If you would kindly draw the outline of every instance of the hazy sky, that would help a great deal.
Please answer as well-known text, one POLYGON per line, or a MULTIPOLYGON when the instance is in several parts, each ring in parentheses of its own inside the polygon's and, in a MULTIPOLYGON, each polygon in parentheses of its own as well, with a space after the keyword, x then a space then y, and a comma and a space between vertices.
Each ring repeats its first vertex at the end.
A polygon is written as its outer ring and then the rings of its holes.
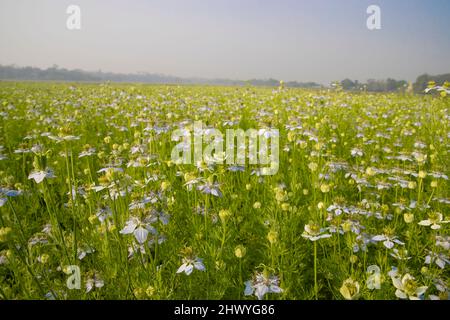
POLYGON ((450 72, 450 0, 264 0, 89 0, 0 0, 0 64, 11 64, 47 67, 57 64, 61 67, 120 72, 142 72, 161 73, 185 77, 196 77, 244 79, 272 77, 285 80, 314 81, 326 84, 347 77, 360 80, 391 77, 412 80, 422 73, 438 74, 450 72), (369 31, 366 26, 367 8, 371 4, 380 5, 382 30, 369 31), (68 30, 66 9, 71 3, 81 7, 81 30, 68 30))

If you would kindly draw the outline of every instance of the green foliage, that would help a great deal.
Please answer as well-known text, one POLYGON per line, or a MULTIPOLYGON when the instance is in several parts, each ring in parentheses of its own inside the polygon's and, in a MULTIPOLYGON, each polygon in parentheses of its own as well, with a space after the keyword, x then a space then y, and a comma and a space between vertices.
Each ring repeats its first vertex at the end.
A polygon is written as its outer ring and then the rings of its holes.
POLYGON ((256 298, 244 295, 245 282, 257 275, 267 278, 274 274, 282 291, 264 296, 273 299, 396 299, 404 294, 413 299, 426 286, 425 298, 447 297, 448 265, 439 266, 434 258, 428 265, 426 256, 448 257, 449 221, 449 99, 391 94, 348 93, 341 90, 306 90, 283 88, 267 88, 90 84, 21 83, 3 82, 0 86, 0 296, 4 299, 246 299, 256 298), (231 172, 226 164, 213 167, 174 164, 170 158, 172 147, 171 132, 182 125, 189 127, 196 119, 224 132, 226 128, 276 128, 280 130, 280 165, 277 175, 262 177, 251 172, 259 166, 248 164, 244 171, 231 172), (135 236, 124 231, 133 216, 140 227, 153 227, 141 249, 135 236), (81 289, 70 290, 66 284, 68 275, 64 273, 68 265, 78 265, 81 271, 81 289), (197 187, 203 181, 216 181, 223 197, 202 193, 197 187), (381 270, 379 289, 370 289, 368 267, 375 265, 381 270), (177 272, 181 265, 200 259, 206 270, 194 269, 190 275, 177 272), (404 287, 394 287, 394 279, 404 280, 404 287), (398 275, 387 275, 394 265, 398 275))

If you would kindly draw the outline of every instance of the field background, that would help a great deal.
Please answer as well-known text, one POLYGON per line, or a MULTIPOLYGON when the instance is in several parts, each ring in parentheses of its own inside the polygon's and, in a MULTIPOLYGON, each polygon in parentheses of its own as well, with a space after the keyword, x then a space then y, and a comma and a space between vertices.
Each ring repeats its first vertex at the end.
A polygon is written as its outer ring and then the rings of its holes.
POLYGON ((283 291, 264 295, 265 299, 397 299, 395 279, 405 280, 402 291, 409 297, 417 297, 417 288, 427 286, 424 298, 447 298, 449 234, 449 174, 449 98, 432 95, 350 93, 340 90, 311 90, 276 88, 194 86, 159 86, 132 84, 23 83, 1 82, 0 91, 0 298, 9 299, 256 299, 255 295, 244 296, 245 282, 259 274, 277 284, 283 291), (225 165, 176 165, 170 159, 172 147, 171 132, 183 125, 188 128, 195 119, 224 132, 228 128, 275 128, 280 130, 280 165, 277 175, 263 177, 253 173, 257 166, 247 166, 242 172, 225 165), (131 216, 151 231, 141 249, 134 235, 121 233, 131 216), (68 290, 67 285, 67 265, 78 265, 81 272, 81 290, 68 290), (202 259, 205 271, 196 269, 189 275, 176 272, 186 259, 202 259), (370 289, 367 268, 374 265, 380 270, 380 289, 370 289), (42 171, 53 169, 39 184, 29 174, 42 171), (315 234, 304 230, 306 225, 322 229, 315 234), (346 295, 342 288, 348 278, 347 286, 354 294, 346 295), (332 235, 311 242, 311 235, 332 235), (206 190, 218 190, 219 197, 206 190), (416 280, 404 279, 407 273, 416 280))

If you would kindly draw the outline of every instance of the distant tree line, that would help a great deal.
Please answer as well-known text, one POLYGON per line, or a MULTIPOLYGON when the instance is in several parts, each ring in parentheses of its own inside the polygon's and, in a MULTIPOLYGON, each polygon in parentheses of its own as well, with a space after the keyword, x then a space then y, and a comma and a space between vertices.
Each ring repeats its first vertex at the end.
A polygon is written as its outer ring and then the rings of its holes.
MULTIPOLYGON (((247 81, 248 84, 255 86, 261 86, 276 87, 280 85, 280 80, 279 80, 271 78, 269 79, 252 79, 247 81)), ((285 88, 286 87, 299 88, 318 88, 323 87, 322 85, 314 82, 305 82, 289 81, 284 83, 285 88)))
POLYGON ((450 81, 450 72, 449 74, 435 75, 434 76, 426 74, 419 76, 413 84, 409 84, 406 80, 397 80, 389 78, 385 80, 379 80, 369 79, 366 83, 362 83, 357 80, 353 81, 347 78, 339 82, 343 90, 359 91, 380 92, 400 92, 413 91, 417 93, 423 93, 427 86, 430 81, 434 81, 438 84, 442 84, 446 81, 450 81))
POLYGON ((106 81, 129 82, 165 83, 181 83, 183 79, 175 77, 156 74, 139 73, 137 74, 119 74, 99 71, 95 72, 91 72, 80 70, 69 70, 64 68, 60 68, 56 65, 46 69, 31 67, 4 66, 0 65, 0 79, 9 80, 35 80, 76 81, 86 81, 97 82, 106 81))
MULTIPOLYGON (((44 80, 63 81, 72 81, 77 82, 81 81, 100 82, 106 81, 119 82, 135 82, 161 84, 200 84, 223 85, 239 85, 243 86, 247 85, 260 86, 277 87, 280 85, 280 81, 276 79, 253 79, 245 81, 225 79, 183 78, 159 74, 146 73, 123 74, 98 71, 69 70, 64 68, 60 68, 56 65, 46 69, 42 69, 33 67, 20 67, 13 65, 6 66, 0 65, 0 79, 9 80, 33 80, 40 81, 44 80)), ((412 86, 404 80, 397 80, 389 78, 385 80, 378 80, 370 79, 365 84, 357 80, 345 79, 339 82, 342 89, 352 91, 389 92, 402 92, 415 90, 413 91, 417 93, 423 93, 427 86, 429 81, 434 81, 438 84, 442 84, 446 81, 450 81, 450 73, 434 76, 426 74, 420 75, 412 86)), ((283 83, 285 87, 302 88, 320 88, 324 86, 314 82, 304 82, 291 81, 283 83)))
MULTIPOLYGON (((122 74, 101 71, 91 72, 80 70, 69 70, 64 68, 60 68, 56 65, 46 69, 42 69, 33 67, 18 67, 14 65, 6 66, 0 65, 0 79, 9 80, 29 80, 44 81, 48 80, 63 81, 72 81, 76 82, 81 81, 100 82, 104 81, 123 82, 159 83, 170 84, 201 84, 224 85, 241 85, 268 86, 273 87, 279 85, 279 80, 273 79, 262 80, 260 79, 254 79, 246 81, 225 79, 186 78, 177 77, 165 75, 148 73, 122 74)), ((285 83, 286 87, 299 87, 308 88, 321 87, 321 85, 313 82, 302 83, 300 82, 293 81, 285 83)))
POLYGON ((397 80, 389 78, 385 80, 378 80, 370 79, 365 83, 361 83, 357 80, 353 81, 349 79, 345 79, 341 81, 341 85, 344 90, 362 90, 374 92, 391 92, 402 91, 406 90, 408 85, 407 81, 403 80, 397 80))

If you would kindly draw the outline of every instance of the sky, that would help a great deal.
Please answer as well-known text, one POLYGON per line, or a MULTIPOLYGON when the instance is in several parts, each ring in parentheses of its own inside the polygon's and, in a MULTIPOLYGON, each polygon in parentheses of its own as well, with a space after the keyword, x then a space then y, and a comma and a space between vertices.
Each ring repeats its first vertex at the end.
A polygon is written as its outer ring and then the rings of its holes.
POLYGON ((412 80, 422 73, 439 74, 450 72, 450 0, 195 0, 0 0, 0 64, 46 68, 55 65, 69 69, 98 70, 125 73, 148 72, 184 77, 224 78, 244 80, 255 78, 265 79, 270 77, 287 81, 313 81, 325 84, 346 78, 358 80, 394 78, 412 80), (381 12, 381 30, 369 30, 366 25, 368 5, 379 5, 381 12), (66 12, 68 5, 78 5, 81 10, 81 30, 70 30, 65 26, 69 16, 66 12))

